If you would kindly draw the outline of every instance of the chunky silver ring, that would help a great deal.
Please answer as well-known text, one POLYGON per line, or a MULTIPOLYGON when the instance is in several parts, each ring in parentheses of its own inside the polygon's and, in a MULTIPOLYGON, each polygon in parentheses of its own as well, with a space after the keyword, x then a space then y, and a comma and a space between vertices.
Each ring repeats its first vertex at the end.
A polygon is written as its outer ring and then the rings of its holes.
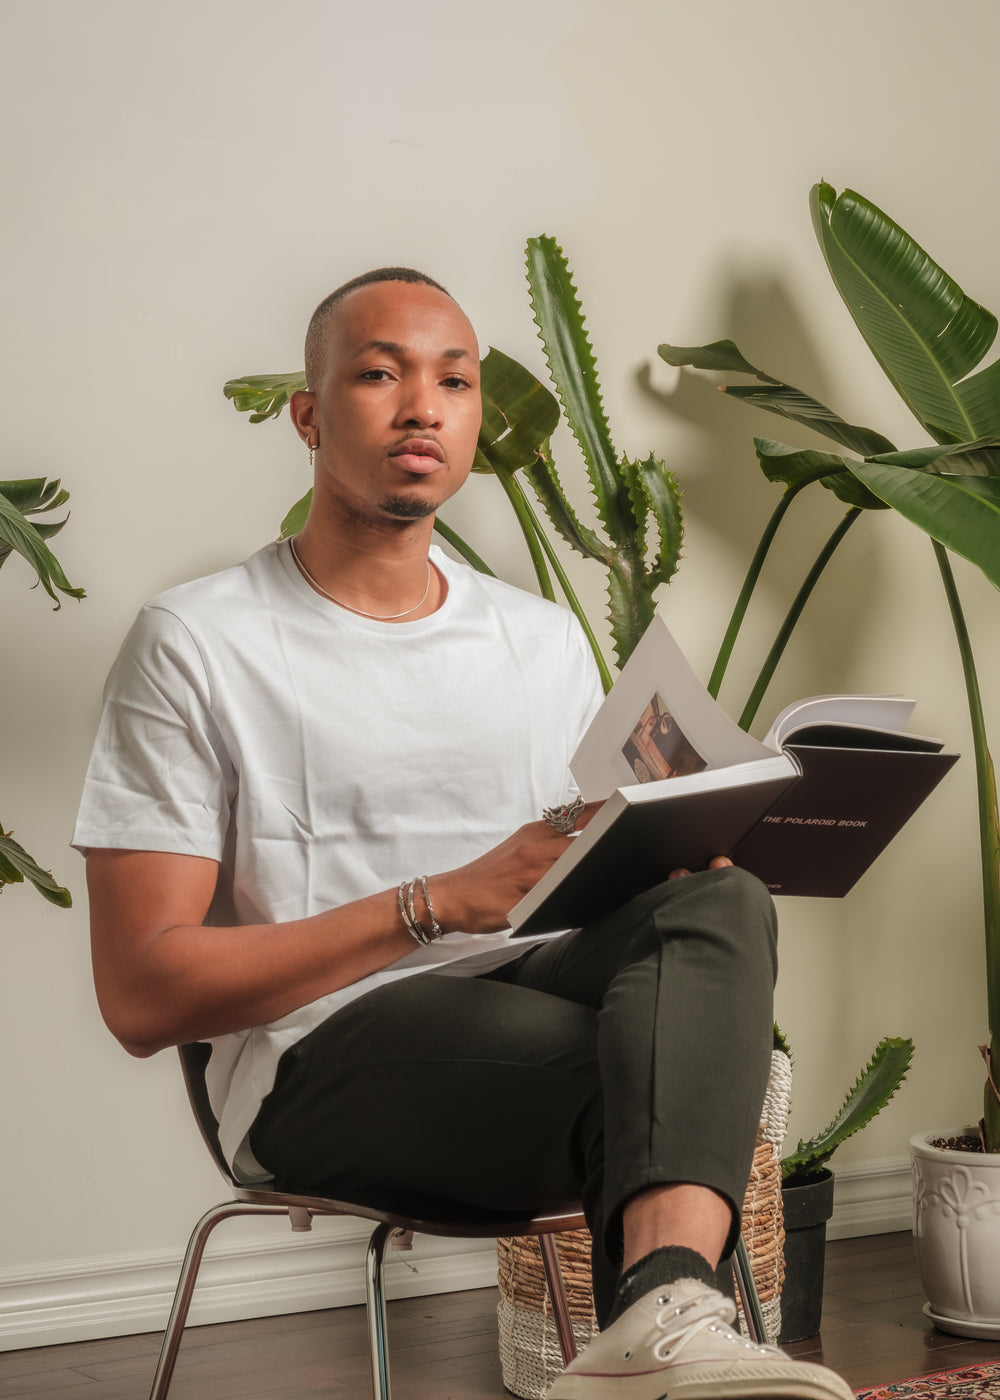
POLYGON ((570 834, 574 832, 576 819, 584 809, 585 803, 582 796, 577 796, 573 801, 544 809, 542 815, 544 821, 552 828, 561 834, 570 834))

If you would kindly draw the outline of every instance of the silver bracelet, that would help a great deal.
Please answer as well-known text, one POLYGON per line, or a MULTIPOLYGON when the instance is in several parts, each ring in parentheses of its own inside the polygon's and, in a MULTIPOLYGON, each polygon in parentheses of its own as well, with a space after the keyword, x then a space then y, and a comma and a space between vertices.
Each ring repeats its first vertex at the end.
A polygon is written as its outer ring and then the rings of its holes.
POLYGON ((445 931, 435 917, 430 898, 428 884, 426 876, 420 876, 408 881, 401 881, 397 893, 397 902, 402 919, 407 930, 418 944, 425 946, 443 936, 445 931), (415 891, 418 883, 422 892, 431 926, 429 932, 424 928, 416 916, 415 901, 415 891))
POLYGON ((430 938, 414 916, 413 911, 413 888, 415 881, 408 882, 404 880, 400 883, 397 893, 397 902, 402 919, 407 930, 418 944, 425 946, 430 942, 430 938))
POLYGON ((430 935, 431 939, 435 940, 443 936, 445 931, 436 918, 431 902, 428 885, 427 876, 420 876, 419 881, 431 926, 430 935))
POLYGON ((416 929, 420 936, 420 940, 426 945, 430 941, 429 936, 422 926, 416 916, 414 894, 417 882, 416 878, 408 883, 406 894, 407 920, 411 930, 416 929))

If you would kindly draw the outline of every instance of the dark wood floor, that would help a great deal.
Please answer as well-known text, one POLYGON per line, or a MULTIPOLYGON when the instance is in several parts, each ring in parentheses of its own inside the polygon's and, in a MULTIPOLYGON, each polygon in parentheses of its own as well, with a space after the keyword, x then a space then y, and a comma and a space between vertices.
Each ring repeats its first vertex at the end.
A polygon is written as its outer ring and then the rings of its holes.
MULTIPOLYGON (((924 1317, 910 1234, 893 1234, 828 1244, 824 1314, 820 1337, 787 1348, 793 1354, 833 1366, 856 1388, 985 1360, 1000 1360, 1000 1343, 965 1340, 937 1332, 924 1317)), ((184 1340, 170 1400, 369 1400, 370 1386, 364 1313, 360 1307, 193 1328, 184 1340)), ((504 1400, 497 1356, 494 1290, 480 1290, 390 1303, 388 1318, 395 1400, 504 1400)), ((0 1354, 0 1400, 146 1400, 160 1337, 145 1335, 0 1354)))

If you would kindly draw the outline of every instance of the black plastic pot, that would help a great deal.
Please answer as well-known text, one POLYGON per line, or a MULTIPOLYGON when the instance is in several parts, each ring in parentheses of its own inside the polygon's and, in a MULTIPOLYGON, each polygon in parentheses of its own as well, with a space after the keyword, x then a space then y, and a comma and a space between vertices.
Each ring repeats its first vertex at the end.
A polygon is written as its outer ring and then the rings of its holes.
POLYGON ((833 1174, 825 1168, 821 1173, 801 1184, 785 1185, 782 1190, 785 1236, 785 1279, 781 1299, 782 1324, 779 1342, 788 1343, 812 1337, 819 1331, 822 1313, 826 1227, 833 1210, 834 1182, 833 1174))

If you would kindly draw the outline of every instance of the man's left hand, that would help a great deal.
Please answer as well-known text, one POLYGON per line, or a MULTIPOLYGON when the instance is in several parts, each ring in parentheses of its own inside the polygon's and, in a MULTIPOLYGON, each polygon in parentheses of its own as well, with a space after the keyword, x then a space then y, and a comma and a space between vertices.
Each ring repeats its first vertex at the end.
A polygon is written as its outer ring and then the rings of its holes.
MULTIPOLYGON (((733 862, 730 858, 723 856, 718 856, 709 861, 708 869, 719 869, 733 866, 733 862)), ((678 868, 671 872, 667 879, 681 878, 692 873, 688 868, 678 868)))

